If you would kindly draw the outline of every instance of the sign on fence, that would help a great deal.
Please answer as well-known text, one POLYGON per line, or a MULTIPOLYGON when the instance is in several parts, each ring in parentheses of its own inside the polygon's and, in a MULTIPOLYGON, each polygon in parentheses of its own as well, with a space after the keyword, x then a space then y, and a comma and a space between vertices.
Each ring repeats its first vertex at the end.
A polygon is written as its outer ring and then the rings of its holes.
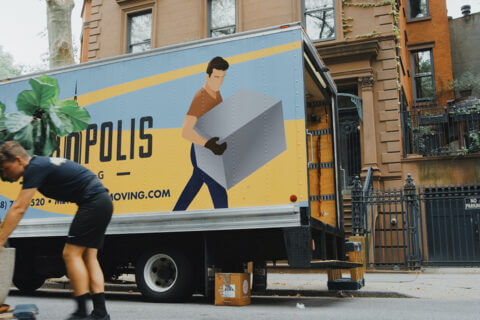
POLYGON ((469 198, 465 198, 465 210, 480 210, 480 197, 467 197, 469 198))

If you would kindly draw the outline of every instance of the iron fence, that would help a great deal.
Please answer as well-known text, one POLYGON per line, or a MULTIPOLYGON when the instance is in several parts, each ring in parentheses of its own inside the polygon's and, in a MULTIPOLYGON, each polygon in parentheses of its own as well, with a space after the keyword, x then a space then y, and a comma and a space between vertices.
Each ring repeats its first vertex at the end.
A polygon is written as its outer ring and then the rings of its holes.
POLYGON ((440 108, 436 106, 411 106, 409 109, 403 104, 401 113, 404 148, 404 155, 411 154, 417 154, 425 156, 450 155, 463 155, 480 152, 480 99, 474 99, 445 106, 440 108))
POLYGON ((383 190, 379 189, 365 193, 357 177, 352 192, 352 230, 354 235, 366 235, 366 257, 368 267, 378 269, 417 269, 424 265, 480 265, 480 236, 479 232, 480 214, 480 188, 476 186, 454 186, 416 187, 413 180, 409 175, 405 181, 403 188, 383 190))

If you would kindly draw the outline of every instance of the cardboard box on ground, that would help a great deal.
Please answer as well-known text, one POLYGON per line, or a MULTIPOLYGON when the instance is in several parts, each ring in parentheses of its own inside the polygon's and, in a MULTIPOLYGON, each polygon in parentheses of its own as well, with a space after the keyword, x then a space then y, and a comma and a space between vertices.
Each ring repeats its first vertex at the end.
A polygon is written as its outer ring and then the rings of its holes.
POLYGON ((215 276, 215 305, 219 305, 242 306, 250 304, 251 299, 250 282, 250 273, 216 273, 215 276))

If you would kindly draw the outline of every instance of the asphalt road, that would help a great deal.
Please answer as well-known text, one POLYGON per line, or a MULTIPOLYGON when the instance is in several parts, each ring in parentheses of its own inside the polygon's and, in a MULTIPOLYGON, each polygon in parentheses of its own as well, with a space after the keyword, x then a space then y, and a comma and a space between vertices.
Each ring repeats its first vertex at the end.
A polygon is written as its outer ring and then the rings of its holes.
MULTIPOLYGON (((138 293, 107 293, 107 307, 111 315, 112 320, 189 319, 228 320, 273 319, 278 320, 289 319, 333 319, 337 320, 370 319, 436 319, 460 320, 465 319, 480 319, 480 308, 479 301, 475 299, 451 299, 385 298, 350 298, 318 297, 314 298, 298 297, 252 297, 252 305, 241 307, 226 307, 214 306, 202 297, 193 297, 190 301, 179 304, 166 304, 145 302, 138 293), (302 304, 305 308, 299 308, 296 304, 302 304)), ((6 302, 12 306, 19 304, 30 303, 36 304, 40 310, 37 320, 48 320, 65 319, 72 311, 75 306, 68 290, 55 290, 43 289, 32 295, 22 295, 16 290, 12 290, 6 302)))

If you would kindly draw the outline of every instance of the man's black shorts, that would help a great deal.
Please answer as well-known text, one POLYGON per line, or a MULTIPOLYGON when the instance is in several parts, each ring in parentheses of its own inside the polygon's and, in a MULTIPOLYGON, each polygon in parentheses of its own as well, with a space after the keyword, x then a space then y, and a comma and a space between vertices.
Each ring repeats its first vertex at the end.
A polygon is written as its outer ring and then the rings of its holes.
POLYGON ((101 249, 103 245, 106 229, 111 219, 113 211, 113 206, 111 198, 107 192, 102 192, 91 197, 84 202, 78 204, 79 208, 71 224, 67 240, 66 242, 72 244, 89 248, 94 248, 101 249))

